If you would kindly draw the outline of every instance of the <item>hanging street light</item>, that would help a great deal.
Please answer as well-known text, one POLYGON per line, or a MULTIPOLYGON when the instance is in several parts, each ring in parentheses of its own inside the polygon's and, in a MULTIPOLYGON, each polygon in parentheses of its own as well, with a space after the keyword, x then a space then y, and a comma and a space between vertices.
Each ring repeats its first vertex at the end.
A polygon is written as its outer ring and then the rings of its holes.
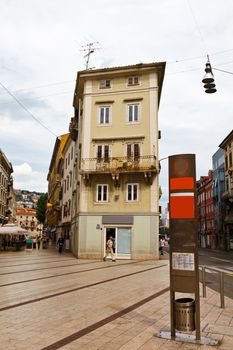
POLYGON ((209 57, 207 54, 208 62, 207 60, 205 71, 206 73, 202 81, 204 84, 205 92, 210 94, 211 93, 215 93, 217 91, 214 82, 214 77, 211 66, 209 59, 209 57))

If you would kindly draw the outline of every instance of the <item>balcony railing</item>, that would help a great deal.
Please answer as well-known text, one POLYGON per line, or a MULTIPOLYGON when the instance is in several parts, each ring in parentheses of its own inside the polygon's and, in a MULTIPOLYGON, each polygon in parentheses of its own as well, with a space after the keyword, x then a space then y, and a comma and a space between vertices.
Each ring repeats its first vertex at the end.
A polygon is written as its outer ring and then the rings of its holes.
POLYGON ((83 158, 81 161, 81 167, 80 172, 84 174, 85 173, 117 173, 136 172, 140 172, 149 171, 157 173, 158 169, 156 158, 155 156, 141 156, 139 157, 124 157, 100 158, 83 158))

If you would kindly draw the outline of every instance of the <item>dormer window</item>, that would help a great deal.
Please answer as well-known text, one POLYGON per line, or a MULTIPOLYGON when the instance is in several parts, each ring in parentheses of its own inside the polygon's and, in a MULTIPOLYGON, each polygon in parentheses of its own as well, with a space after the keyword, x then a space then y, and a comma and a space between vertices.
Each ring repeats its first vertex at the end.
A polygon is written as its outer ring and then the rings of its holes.
POLYGON ((109 79, 104 79, 106 80, 101 80, 100 83, 99 87, 100 89, 105 88, 111 88, 111 80, 109 79))
POLYGON ((128 77, 128 85, 131 85, 129 86, 134 85, 138 85, 139 83, 139 77, 137 76, 132 76, 128 77))

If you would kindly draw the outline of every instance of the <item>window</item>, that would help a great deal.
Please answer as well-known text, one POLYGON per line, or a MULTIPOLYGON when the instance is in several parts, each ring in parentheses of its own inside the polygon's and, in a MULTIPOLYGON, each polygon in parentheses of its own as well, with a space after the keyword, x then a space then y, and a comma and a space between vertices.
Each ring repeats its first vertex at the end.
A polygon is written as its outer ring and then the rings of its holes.
POLYGON ((66 188, 68 191, 69 187, 69 174, 67 177, 66 185, 67 183, 67 188, 66 188))
POLYGON ((132 77, 128 77, 128 85, 135 85, 139 84, 139 80, 138 76, 130 76, 132 77))
POLYGON ((68 166, 70 163, 70 152, 68 155, 68 166))
POLYGON ((72 170, 70 173, 70 188, 72 185, 72 170))
POLYGON ((225 160, 225 170, 228 170, 228 159, 226 155, 225 160))
POLYGON ((230 151, 229 156, 229 167, 232 167, 232 154, 230 151))
POLYGON ((127 201, 138 201, 138 191, 139 185, 134 183, 130 183, 132 184, 127 184, 127 201))
POLYGON ((100 184, 102 185, 97 185, 97 189, 96 200, 98 202, 108 202, 108 185, 104 184, 100 184))
POLYGON ((111 80, 107 79, 105 80, 101 80, 99 86, 100 89, 105 88, 111 88, 111 80))
POLYGON ((63 190, 64 190, 63 192, 65 195, 66 191, 66 180, 64 180, 64 185, 63 190))
POLYGON ((138 122, 139 120, 139 104, 129 104, 128 107, 128 112, 127 121, 130 122, 138 122))
POLYGON ((65 160, 65 167, 67 170, 67 157, 65 160))
POLYGON ((140 149, 139 144, 135 143, 136 144, 127 144, 127 160, 130 161, 139 161, 140 155, 140 149))
POLYGON ((101 106, 99 109, 99 124, 101 125, 106 124, 110 124, 110 106, 101 106))
POLYGON ((109 160, 110 154, 110 149, 109 145, 98 145, 97 150, 97 161, 100 162, 103 160, 106 162, 110 161, 109 160))
POLYGON ((71 149, 71 161, 73 158, 73 146, 71 149))

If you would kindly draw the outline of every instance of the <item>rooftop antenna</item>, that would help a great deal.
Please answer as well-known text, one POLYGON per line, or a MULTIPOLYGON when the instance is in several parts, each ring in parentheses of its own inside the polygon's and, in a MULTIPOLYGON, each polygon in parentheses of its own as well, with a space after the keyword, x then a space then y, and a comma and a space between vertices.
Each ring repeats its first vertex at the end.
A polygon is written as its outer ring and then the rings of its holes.
POLYGON ((82 51, 86 52, 87 50, 87 54, 83 56, 85 57, 83 58, 86 58, 86 70, 91 69, 90 67, 89 69, 89 63, 90 55, 96 51, 94 50, 97 50, 101 48, 99 47, 95 47, 95 44, 99 44, 99 42, 91 42, 87 44, 82 46, 84 48, 80 51, 82 51))

